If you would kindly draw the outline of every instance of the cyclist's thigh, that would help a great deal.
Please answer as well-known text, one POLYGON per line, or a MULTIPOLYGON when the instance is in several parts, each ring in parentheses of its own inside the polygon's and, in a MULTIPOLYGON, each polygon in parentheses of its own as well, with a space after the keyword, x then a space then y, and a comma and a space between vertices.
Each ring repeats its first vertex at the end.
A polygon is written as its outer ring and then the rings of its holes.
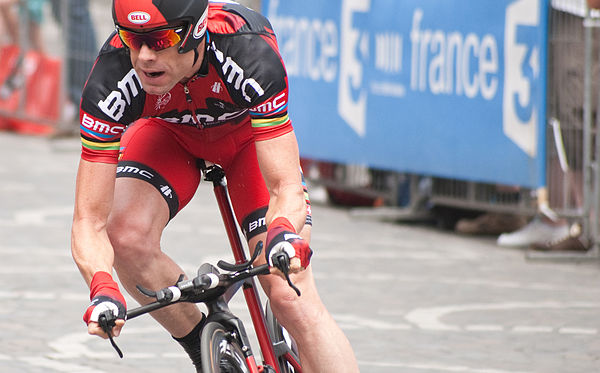
POLYGON ((239 223, 247 239, 249 239, 263 232, 266 232, 265 216, 269 201, 269 194, 260 170, 256 156, 256 151, 253 138, 239 145, 238 152, 225 170, 227 177, 227 183, 228 189, 234 210, 239 223))
MULTIPOLYGON (((123 135, 117 170, 117 181, 136 179, 147 183, 153 187, 145 189, 156 191, 166 203, 170 219, 190 201, 194 194, 200 181, 201 174, 197 166, 195 157, 191 154, 179 143, 173 129, 159 119, 141 119, 134 123, 123 135)), ((121 188, 123 194, 136 192, 135 188, 121 188)), ((115 191, 115 204, 119 203, 119 192, 115 191)))

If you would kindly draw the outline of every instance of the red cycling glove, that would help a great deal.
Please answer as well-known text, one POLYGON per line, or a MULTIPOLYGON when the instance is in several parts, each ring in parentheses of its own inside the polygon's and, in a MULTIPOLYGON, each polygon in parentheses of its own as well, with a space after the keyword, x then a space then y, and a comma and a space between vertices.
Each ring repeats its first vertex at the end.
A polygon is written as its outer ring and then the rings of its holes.
POLYGON ((313 252, 310 248, 308 242, 300 237, 295 231, 295 229, 288 219, 282 217, 278 217, 272 221, 267 230, 266 248, 265 257, 270 266, 273 266, 272 256, 276 253, 284 250, 290 258, 296 257, 300 259, 301 268, 307 268, 309 264, 313 252))
POLYGON ((101 271, 95 273, 90 286, 90 299, 92 302, 87 309, 83 317, 84 322, 88 324, 91 322, 98 322, 98 318, 101 313, 105 311, 110 311, 119 319, 125 319, 126 315, 126 303, 124 298, 120 291, 118 286, 109 273, 101 271))

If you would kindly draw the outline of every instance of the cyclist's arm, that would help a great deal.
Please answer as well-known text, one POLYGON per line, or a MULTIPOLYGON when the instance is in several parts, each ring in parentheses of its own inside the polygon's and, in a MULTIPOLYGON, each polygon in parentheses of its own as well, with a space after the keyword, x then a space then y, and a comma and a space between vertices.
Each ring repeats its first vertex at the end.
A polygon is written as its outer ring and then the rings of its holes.
POLYGON ((72 255, 82 275, 89 286, 95 273, 102 270, 111 274, 114 257, 114 253, 106 231, 106 225, 113 200, 116 166, 112 164, 98 163, 81 160, 79 166, 76 184, 75 205, 72 232, 72 255))
MULTIPOLYGON (((111 274, 114 260, 114 252, 109 240, 106 229, 108 217, 113 201, 116 168, 115 164, 95 163, 81 159, 79 166, 76 185, 75 205, 72 232, 72 256, 89 287, 95 273, 104 272, 111 274)), ((107 336, 97 322, 89 322, 87 332, 107 338, 107 336)), ((116 320, 116 326, 112 329, 113 336, 118 336, 125 320, 116 320)))
POLYGON ((286 217, 294 227, 297 232, 301 231, 306 219, 306 201, 304 195, 301 178, 298 147, 295 135, 293 131, 280 136, 266 140, 256 141, 257 156, 263 177, 270 195, 269 207, 266 216, 267 226, 275 219, 279 217, 286 217))

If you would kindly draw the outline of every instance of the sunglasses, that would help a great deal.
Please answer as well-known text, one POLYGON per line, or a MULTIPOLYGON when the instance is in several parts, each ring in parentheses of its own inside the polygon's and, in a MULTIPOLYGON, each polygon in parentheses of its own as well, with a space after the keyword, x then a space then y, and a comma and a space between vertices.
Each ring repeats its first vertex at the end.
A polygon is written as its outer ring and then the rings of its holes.
POLYGON ((164 29, 160 29, 148 32, 137 32, 117 27, 117 31, 121 40, 128 48, 137 50, 141 49, 142 45, 144 44, 154 51, 159 51, 174 46, 184 38, 185 31, 184 27, 179 26, 179 27, 164 29))

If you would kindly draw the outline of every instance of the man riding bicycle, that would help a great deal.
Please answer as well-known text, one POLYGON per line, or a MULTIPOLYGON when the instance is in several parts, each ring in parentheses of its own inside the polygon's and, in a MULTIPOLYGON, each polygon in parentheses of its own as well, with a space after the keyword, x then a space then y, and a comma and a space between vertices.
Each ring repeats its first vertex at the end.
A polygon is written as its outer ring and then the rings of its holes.
MULTIPOLYGON (((298 147, 287 111, 288 90, 286 73, 271 26, 263 16, 231 1, 185 0, 114 0, 112 12, 116 30, 102 47, 82 94, 80 115, 82 150, 77 179, 71 253, 90 289, 91 304, 83 315, 90 334, 108 337, 98 323, 98 314, 109 309, 119 318, 111 333, 118 336, 125 322, 126 306, 124 298, 112 276, 113 267, 126 290, 140 303, 148 302, 134 287, 138 284, 150 290, 172 285, 184 271, 160 250, 160 240, 164 227, 193 197, 202 176, 196 162, 204 158, 223 167, 227 175, 229 193, 236 216, 251 248, 259 241, 265 242, 266 254, 262 261, 268 261, 272 253, 284 249, 292 255, 290 271, 296 273, 294 281, 303 294, 299 298, 280 276, 261 276, 260 281, 270 301, 274 314, 296 340, 303 367, 307 372, 357 372, 358 368, 350 344, 325 308, 318 295, 309 263, 312 252, 309 246, 311 222, 310 209, 300 170, 298 147)), ((200 372, 200 347, 199 334, 205 318, 195 304, 181 303, 152 313, 153 317, 182 345, 200 372)))

